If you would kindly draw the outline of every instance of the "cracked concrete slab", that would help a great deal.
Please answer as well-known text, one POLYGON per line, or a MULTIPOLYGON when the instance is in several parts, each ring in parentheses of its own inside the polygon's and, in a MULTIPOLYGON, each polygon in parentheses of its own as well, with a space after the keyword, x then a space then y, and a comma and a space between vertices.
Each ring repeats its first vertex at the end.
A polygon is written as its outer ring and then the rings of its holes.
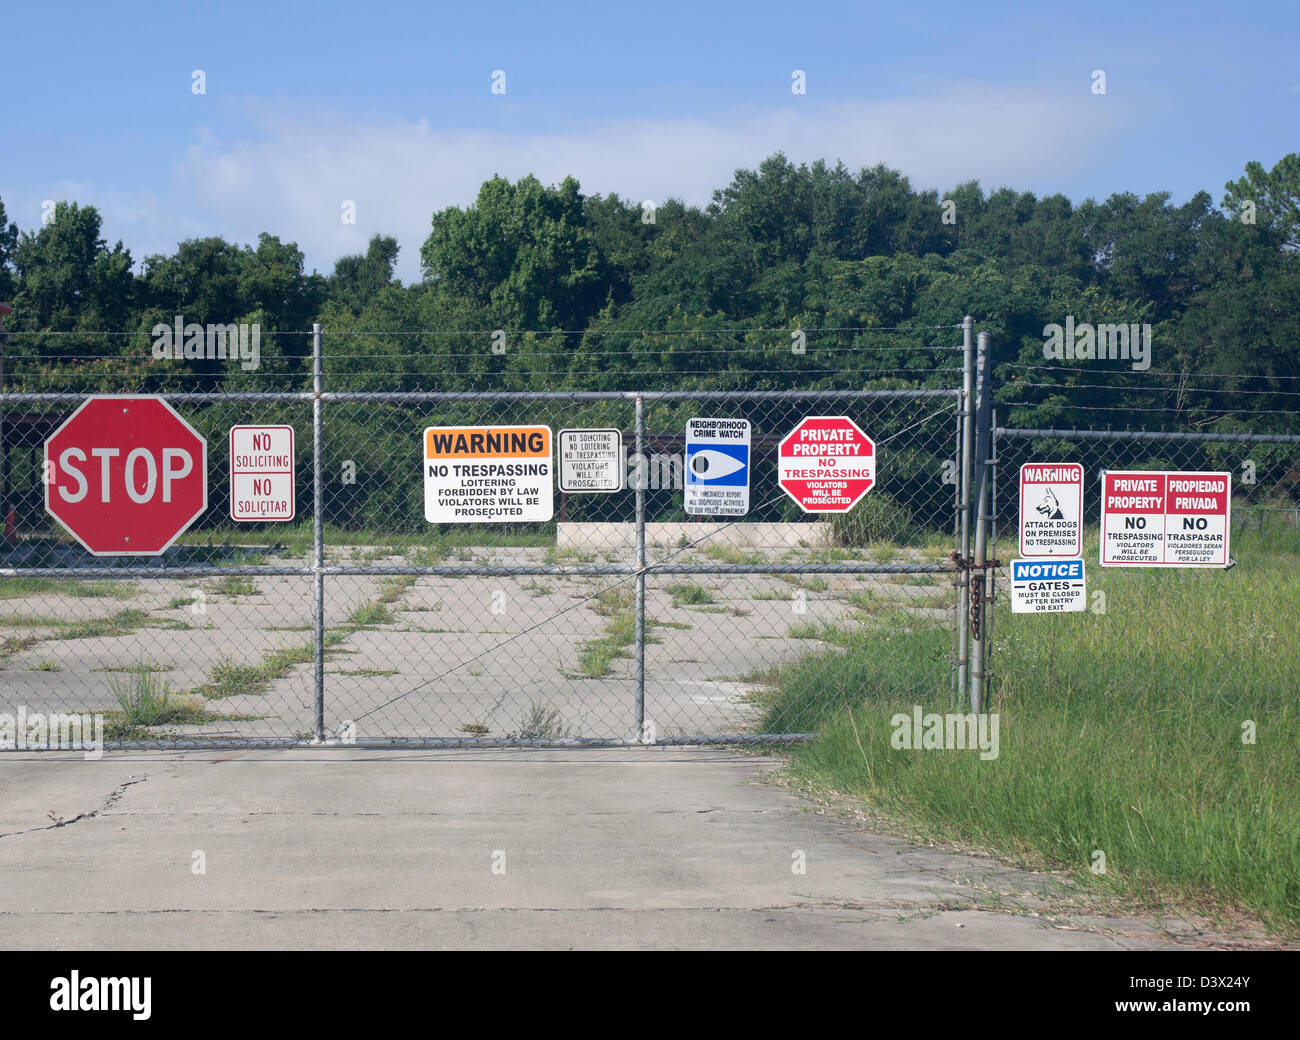
POLYGON ((1149 920, 1101 926, 1059 909, 1059 884, 1050 876, 1006 869, 988 859, 914 846, 812 811, 812 805, 762 778, 774 759, 708 748, 568 750, 122 752, 91 762, 74 753, 0 755, 0 778, 7 795, 0 812, 0 945, 7 948, 588 948, 1135 949, 1172 943, 1149 920))

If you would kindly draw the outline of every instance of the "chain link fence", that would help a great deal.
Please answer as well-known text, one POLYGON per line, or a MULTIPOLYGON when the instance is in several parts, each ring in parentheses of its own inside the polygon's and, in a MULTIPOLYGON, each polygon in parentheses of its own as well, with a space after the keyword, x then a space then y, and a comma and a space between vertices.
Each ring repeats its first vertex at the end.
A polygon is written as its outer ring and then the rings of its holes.
POLYGON ((1108 696, 1119 689, 1169 689, 1207 704, 1235 704, 1248 695, 1288 712, 1300 669, 1293 628, 1300 605, 1300 436, 1281 434, 1011 428, 994 426, 992 505, 998 606, 991 662, 995 689, 1037 683, 1108 696), (1232 480, 1228 569, 1101 567, 1099 539, 1103 473, 1129 470, 1226 472, 1232 480), (1087 611, 1073 626, 1070 618, 1011 614, 1007 602, 1008 561, 1018 554, 1019 467, 1029 463, 1081 463, 1085 476, 1083 505, 1087 611))
POLYGON ((6 541, 0 549, 0 662, 9 702, 28 716, 103 714, 106 747, 512 745, 758 743, 802 739, 822 721, 817 712, 775 695, 783 667, 876 643, 891 668, 907 671, 934 702, 948 698, 955 674, 962 417, 963 394, 954 389, 555 392, 330 390, 317 367, 316 390, 176 392, 161 395, 207 441, 208 507, 176 544, 159 557, 94 557, 45 512, 46 441, 88 395, 43 389, 2 396, 6 541), (553 520, 533 523, 430 524, 425 518, 422 434, 426 427, 513 425, 620 430, 626 488, 609 494, 556 493, 553 520), (876 444, 876 484, 852 510, 827 518, 808 516, 778 484, 777 445, 806 416, 849 416, 876 444), (292 426, 296 445, 296 515, 293 522, 236 524, 230 520, 228 430, 246 424, 292 426), (687 516, 683 504, 686 421, 699 417, 747 419, 751 425, 750 509, 741 517, 687 516))

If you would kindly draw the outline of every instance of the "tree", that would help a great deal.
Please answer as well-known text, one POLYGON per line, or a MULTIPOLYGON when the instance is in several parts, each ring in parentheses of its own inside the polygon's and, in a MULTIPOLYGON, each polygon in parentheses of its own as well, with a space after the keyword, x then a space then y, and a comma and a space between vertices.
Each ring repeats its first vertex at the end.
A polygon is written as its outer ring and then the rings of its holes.
POLYGON ((1273 231, 1280 236, 1282 248, 1292 252, 1300 250, 1300 152, 1285 155, 1269 172, 1258 162, 1253 161, 1246 164, 1244 176, 1225 185, 1226 192, 1221 205, 1233 217, 1240 219, 1249 211, 1245 208, 1248 202, 1255 207, 1255 223, 1273 231))
MULTIPOLYGON (((58 202, 52 220, 35 232, 23 232, 12 254, 20 285, 14 297, 14 328, 47 331, 118 330, 126 325, 133 301, 134 280, 130 255, 120 241, 110 250, 100 236, 101 218, 95 207, 80 207, 75 203, 58 202)), ((72 336, 41 343, 43 349, 53 353, 85 353, 87 349, 72 336)), ((100 343, 95 353, 108 353, 107 344, 100 343)))
POLYGON ((3 202, 0 198, 0 302, 6 302, 11 299, 15 288, 13 269, 13 258, 18 239, 18 229, 16 223, 8 223, 3 202))
POLYGON ((580 329, 603 305, 607 280, 586 221, 578 182, 569 176, 557 187, 545 187, 531 174, 513 184, 498 175, 482 185, 474 205, 464 210, 454 206, 433 215, 432 231, 420 250, 424 273, 437 292, 460 296, 489 310, 493 320, 508 328, 580 329))
POLYGON ((391 284, 399 247, 396 238, 375 234, 370 240, 365 254, 348 255, 340 258, 329 281, 329 295, 358 313, 384 288, 391 284))

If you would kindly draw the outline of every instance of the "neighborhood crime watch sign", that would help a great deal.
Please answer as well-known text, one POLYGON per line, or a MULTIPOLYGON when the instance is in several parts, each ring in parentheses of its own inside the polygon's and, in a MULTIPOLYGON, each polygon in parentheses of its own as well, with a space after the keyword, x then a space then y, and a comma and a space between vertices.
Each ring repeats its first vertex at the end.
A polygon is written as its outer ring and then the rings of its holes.
POLYGON ((44 475, 46 510, 89 551, 96 556, 160 555, 207 509, 207 468, 206 441, 160 396, 103 395, 87 398, 45 442, 44 475))
POLYGON ((723 516, 745 516, 750 510, 750 492, 751 424, 748 420, 728 418, 692 418, 687 421, 685 441, 684 488, 684 512, 690 515, 723 516))
POLYGON ((847 511, 868 492, 875 482, 875 444, 849 417, 806 417, 780 442, 778 458, 779 482, 782 489, 808 513, 847 511))
POLYGON ((424 430, 425 516, 430 523, 480 523, 510 521, 547 521, 553 517, 552 432, 550 426, 478 426, 474 427, 429 427, 424 430))
POLYGON ((1230 472, 1108 471, 1103 474, 1100 563, 1104 566, 1190 567, 1227 567, 1229 560, 1231 477, 1230 472))
POLYGON ((1082 553, 1082 515, 1084 467, 1074 463, 1026 463, 1020 469, 1019 554, 1027 558, 1057 557, 1078 558, 1082 553))
POLYGON ((295 514, 295 477, 294 428, 287 425, 235 426, 229 432, 230 484, 230 513, 232 520, 240 522, 265 521, 291 521, 295 514))

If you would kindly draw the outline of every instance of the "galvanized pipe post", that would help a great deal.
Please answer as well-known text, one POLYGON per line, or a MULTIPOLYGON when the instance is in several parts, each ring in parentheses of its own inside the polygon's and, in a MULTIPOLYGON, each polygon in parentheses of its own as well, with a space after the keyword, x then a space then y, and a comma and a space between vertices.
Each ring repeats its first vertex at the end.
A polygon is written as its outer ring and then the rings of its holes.
POLYGON ((636 558, 635 597, 635 675, 636 683, 634 717, 634 737, 643 743, 647 742, 645 723, 645 636, 646 552, 645 487, 648 476, 648 468, 645 463, 645 426, 644 397, 638 394, 635 400, 635 436, 637 464, 636 468, 635 515, 636 558))
POLYGON ((322 324, 313 323, 313 388, 312 411, 313 435, 313 563, 314 591, 313 624, 314 692, 314 738, 317 743, 325 740, 324 698, 324 658, 325 640, 323 500, 323 463, 322 459, 323 429, 322 401, 323 383, 322 324))
MULTIPOLYGON (((975 358, 974 352, 973 317, 968 315, 963 318, 963 386, 961 400, 962 429, 960 447, 961 456, 960 489, 960 528, 958 552, 962 562, 971 558, 971 499, 974 422, 975 358)), ((958 572, 958 584, 956 628, 958 639, 955 701, 965 705, 968 689, 969 659, 969 636, 970 572, 963 562, 958 572)))
POLYGON ((988 428, 991 415, 991 394, 989 357, 989 334, 981 332, 979 336, 978 381, 979 395, 977 418, 980 427, 975 440, 976 451, 974 460, 976 521, 974 535, 974 551, 970 573, 974 589, 973 596, 977 597, 970 619, 971 639, 970 684, 971 710, 975 715, 984 714, 987 686, 988 632, 987 628, 988 602, 991 592, 987 571, 988 523, 989 518, 986 508, 989 482, 987 478, 991 439, 988 428))

